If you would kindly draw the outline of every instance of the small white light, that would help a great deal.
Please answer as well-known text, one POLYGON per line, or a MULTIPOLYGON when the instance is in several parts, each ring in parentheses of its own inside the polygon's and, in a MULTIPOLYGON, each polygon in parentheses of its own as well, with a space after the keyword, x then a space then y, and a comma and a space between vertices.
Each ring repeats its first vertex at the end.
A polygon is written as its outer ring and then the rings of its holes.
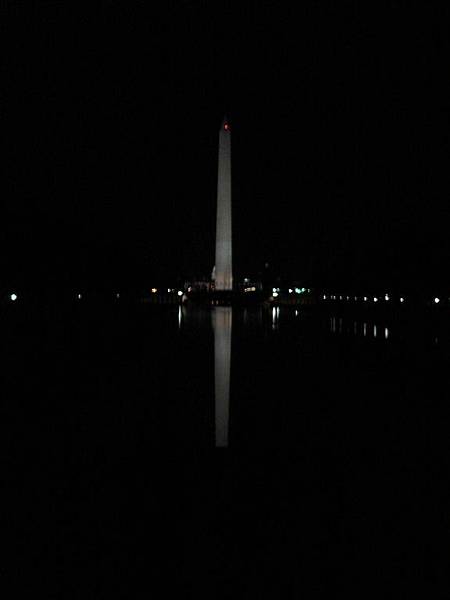
POLYGON ((325 295, 323 295, 323 299, 326 300, 327 298, 327 296, 325 295))
POLYGON ((168 294, 169 293, 172 291, 169 287, 167 290, 168 294))
POLYGON ((116 298, 120 298, 120 294, 118 293, 116 293, 116 298))
POLYGON ((354 300, 357 301, 358 299, 357 295, 356 297, 355 295, 354 300))
POLYGON ((388 294, 385 294, 385 301, 389 301, 390 298, 388 294))
POLYGON ((373 300, 374 302, 378 302, 378 298, 376 297, 374 297, 373 300))
POLYGON ((301 293, 301 289, 296 287, 295 289, 295 293, 299 294, 301 293))
POLYGON ((363 301, 367 301, 367 299, 368 299, 365 295, 363 299, 365 300, 363 301))
POLYGON ((157 289, 156 288, 152 288, 151 291, 152 293, 156 293, 157 291, 157 289))
POLYGON ((291 288, 290 287, 288 291, 290 295, 291 294, 293 293, 293 289, 291 288))
POLYGON ((295 310, 295 316, 298 316, 298 310, 295 310))
POLYGON ((339 298, 341 301, 343 299, 342 295, 340 295, 339 298))
POLYGON ((350 298, 350 297, 348 295, 346 298, 348 302, 350 298))
POLYGON ((178 295, 180 298, 183 294, 183 291, 178 290, 180 291, 178 291, 178 295))
POLYGON ((400 303, 403 303, 404 302, 404 298, 402 297, 400 297, 400 303))
POLYGON ((275 288, 272 289, 273 293, 276 293, 277 289, 275 288))
POLYGON ((11 301, 16 301, 17 299, 17 295, 14 293, 12 293, 10 297, 11 301))
POLYGON ((434 298, 434 303, 437 304, 440 302, 440 299, 437 297, 434 298))
POLYGON ((389 335, 389 331, 388 328, 385 328, 384 332, 385 338, 386 339, 388 339, 389 335))
POLYGON ((81 299, 82 297, 81 293, 80 292, 77 296, 78 299, 81 299))
POLYGON ((273 297, 275 298, 278 297, 278 292, 274 291, 273 293, 273 297))

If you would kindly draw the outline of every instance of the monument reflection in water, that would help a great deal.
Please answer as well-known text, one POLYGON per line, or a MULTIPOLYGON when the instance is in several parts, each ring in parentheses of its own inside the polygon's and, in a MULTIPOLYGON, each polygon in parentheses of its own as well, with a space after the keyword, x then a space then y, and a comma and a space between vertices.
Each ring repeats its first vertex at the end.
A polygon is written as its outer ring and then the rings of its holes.
POLYGON ((230 382, 231 352, 232 314, 232 307, 215 307, 212 312, 212 323, 214 335, 215 384, 215 447, 228 447, 229 412, 230 382))

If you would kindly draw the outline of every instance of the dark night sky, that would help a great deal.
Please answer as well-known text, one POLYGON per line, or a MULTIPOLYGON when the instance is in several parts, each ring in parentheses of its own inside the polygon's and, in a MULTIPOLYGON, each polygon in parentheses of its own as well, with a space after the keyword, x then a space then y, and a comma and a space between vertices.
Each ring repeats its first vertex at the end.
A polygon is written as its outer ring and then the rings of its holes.
POLYGON ((2 139, 5 147, 1 262, 3 286, 138 286, 193 272, 209 274, 213 266, 218 127, 226 110, 232 118, 235 266, 238 273, 256 273, 267 260, 280 272, 297 276, 314 285, 425 287, 435 290, 448 290, 449 115, 449 12, 425 2, 412 8, 409 2, 374 3, 309 1, 294 10, 292 2, 177 2, 172 0, 156 10, 151 2, 94 2, 87 4, 56 2, 3 2, 1 19, 5 49, 2 54, 2 139))

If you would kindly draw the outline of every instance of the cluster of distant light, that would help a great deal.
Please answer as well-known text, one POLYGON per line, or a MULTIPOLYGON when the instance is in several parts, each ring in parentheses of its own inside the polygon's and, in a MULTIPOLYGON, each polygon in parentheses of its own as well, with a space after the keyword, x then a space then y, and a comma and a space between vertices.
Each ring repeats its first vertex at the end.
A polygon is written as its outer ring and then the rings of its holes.
MULTIPOLYGON (((356 296, 329 294, 322 294, 322 300, 332 300, 361 301, 368 302, 372 301, 376 304, 380 299, 377 295, 370 298, 367 296, 356 296)), ((297 287, 293 289, 289 287, 288 292, 289 294, 296 293, 294 294, 310 293, 311 290, 306 288, 299 288, 297 287)), ((183 291, 170 288, 167 288, 167 293, 176 293, 180 298, 184 293, 183 291)), ((275 298, 279 296, 280 292, 280 288, 272 288, 272 296, 275 298)), ((14 302, 18 299, 18 295, 15 293, 10 293, 10 300, 14 302)), ((255 292, 256 289, 255 285, 244 289, 245 292, 255 292)), ((393 299, 390 294, 386 293, 384 296, 384 301, 388 302, 393 299)), ((438 304, 441 302, 441 298, 435 296, 433 299, 434 304, 438 304)), ((407 299, 402 296, 398 298, 400 303, 404 303, 407 299)), ((158 294, 158 289, 156 288, 151 288, 152 294, 158 294)), ((77 292, 77 299, 82 300, 82 294, 77 292)), ((121 298, 118 292, 115 294, 117 299, 121 298)), ((187 291, 191 291, 190 287, 187 291)))
MULTIPOLYGON (((295 293, 296 294, 310 293, 311 290, 303 287, 302 288, 296 287, 294 288, 288 288, 288 293, 291 294, 295 293)), ((275 286, 272 290, 272 295, 274 298, 278 297, 281 291, 279 287, 275 288, 275 286)))
MULTIPOLYGON (((167 289, 168 293, 177 293, 177 295, 181 297, 182 296, 184 292, 180 290, 172 289, 167 289)), ((18 295, 15 293, 11 293, 10 296, 10 300, 14 302, 18 299, 18 295)), ((76 295, 77 299, 80 300, 83 298, 82 294, 78 292, 76 295)), ((151 292, 155 294, 158 292, 157 288, 153 288, 152 287, 151 292)), ((118 291, 115 295, 118 300, 120 298, 120 294, 118 291)))
MULTIPOLYGON (((181 290, 177 290, 172 288, 167 288, 167 293, 177 293, 177 295, 181 297, 185 293, 181 290)), ((152 288, 151 291, 153 294, 157 294, 158 293, 158 289, 156 288, 152 288)))
MULTIPOLYGON (((377 296, 374 296, 370 298, 367 296, 353 296, 353 297, 341 295, 329 294, 330 295, 324 294, 322 295, 323 300, 343 300, 350 301, 352 300, 357 301, 361 300, 365 302, 374 301, 372 302, 377 303, 381 298, 377 296)), ((384 296, 384 301, 388 302, 393 299, 390 294, 386 293, 384 296)), ((441 300, 439 297, 434 297, 433 300, 434 304, 439 304, 441 300)), ((406 298, 402 296, 398 298, 400 303, 404 303, 406 300, 406 298)))

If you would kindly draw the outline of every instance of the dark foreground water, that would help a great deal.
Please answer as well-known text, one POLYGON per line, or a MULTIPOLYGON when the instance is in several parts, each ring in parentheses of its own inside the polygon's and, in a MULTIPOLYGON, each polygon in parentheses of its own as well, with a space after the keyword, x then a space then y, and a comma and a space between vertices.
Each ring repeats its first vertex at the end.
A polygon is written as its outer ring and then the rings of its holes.
POLYGON ((30 598, 41 589, 47 598, 116 598, 164 597, 175 591, 179 597, 271 598, 329 597, 351 592, 365 598, 374 588, 384 597, 409 598, 418 584, 434 594, 445 592, 449 566, 450 482, 449 337, 445 319, 434 323, 410 317, 406 320, 370 315, 309 314, 291 309, 191 309, 175 307, 80 306, 44 312, 17 305, 3 312, 3 345, 1 422, 2 546, 6 554, 0 565, 1 589, 25 590, 30 598))

